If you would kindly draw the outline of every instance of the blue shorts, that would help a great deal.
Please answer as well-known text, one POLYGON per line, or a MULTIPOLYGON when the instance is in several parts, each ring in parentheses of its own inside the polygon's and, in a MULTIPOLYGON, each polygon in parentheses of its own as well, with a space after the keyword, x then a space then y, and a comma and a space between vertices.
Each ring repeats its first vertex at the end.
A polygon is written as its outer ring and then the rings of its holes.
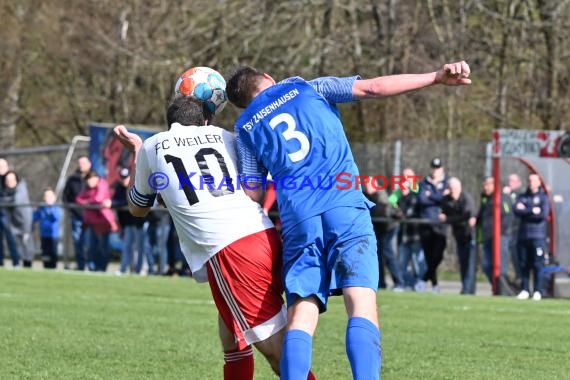
POLYGON ((367 208, 347 207, 337 207, 319 215, 307 219, 299 223, 289 230, 284 237, 283 260, 284 281, 288 306, 292 305, 299 297, 303 298, 313 295, 319 299, 321 312, 325 312, 328 296, 341 294, 342 289, 348 287, 366 287, 377 291, 379 273, 376 238, 373 230, 370 213, 367 208))

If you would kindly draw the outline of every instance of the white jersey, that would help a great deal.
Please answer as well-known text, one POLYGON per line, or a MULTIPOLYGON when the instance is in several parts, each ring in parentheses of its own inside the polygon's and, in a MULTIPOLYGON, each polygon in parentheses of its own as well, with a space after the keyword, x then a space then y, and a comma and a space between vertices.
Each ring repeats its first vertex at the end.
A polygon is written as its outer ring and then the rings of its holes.
POLYGON ((154 201, 157 192, 161 194, 175 225, 183 252, 197 281, 205 281, 205 263, 224 247, 248 235, 273 227, 272 222, 264 214, 260 205, 249 198, 242 189, 237 172, 237 161, 235 135, 217 126, 184 126, 174 123, 169 131, 158 133, 145 141, 137 157, 134 187, 130 191, 129 198, 132 203, 140 207, 150 207, 154 201))

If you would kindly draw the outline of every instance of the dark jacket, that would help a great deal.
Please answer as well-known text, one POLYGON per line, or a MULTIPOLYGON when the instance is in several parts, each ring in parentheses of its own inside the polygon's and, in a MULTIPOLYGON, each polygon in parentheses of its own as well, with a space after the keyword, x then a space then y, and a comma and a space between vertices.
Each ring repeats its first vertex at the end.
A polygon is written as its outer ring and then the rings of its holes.
MULTIPOLYGON (((418 196, 417 192, 412 191, 406 195, 400 195, 399 199, 397 204, 402 215, 403 219, 410 219, 418 217, 417 208, 418 200, 418 196)), ((401 235, 401 243, 407 243, 420 240, 419 233, 418 225, 414 223, 409 223, 403 222, 400 227, 401 235)))
MULTIPOLYGON (((446 175, 440 183, 434 183, 431 177, 427 176, 421 181, 418 196, 418 211, 419 217, 432 220, 437 221, 441 210, 440 206, 444 196, 443 193, 447 186, 448 179, 446 175)), ((422 230, 428 229, 440 235, 446 235, 448 230, 446 224, 434 224, 430 225, 422 225, 422 230)))
POLYGON ((119 182, 117 182, 114 187, 114 192, 112 200, 112 208, 117 210, 116 211, 120 226, 132 226, 134 225, 139 227, 143 225, 145 220, 144 218, 138 217, 133 216, 128 209, 127 192, 127 188, 119 182))
MULTIPOLYGON (((510 226, 511 236, 515 237, 516 236, 518 235, 518 232, 520 224, 520 218, 516 217, 513 212, 510 219, 511 224, 510 226)), ((525 192, 520 190, 519 190, 517 191, 513 191, 509 194, 507 195, 509 199, 511 206, 511 210, 513 210, 516 203, 517 198, 522 194, 525 192)), ((517 239, 512 239, 515 240, 517 239)))
POLYGON ((469 225, 468 220, 472 217, 476 216, 475 206, 472 197, 468 193, 463 190, 460 194, 458 199, 454 200, 450 195, 446 195, 441 202, 442 213, 446 215, 446 223, 450 224, 455 238, 458 243, 464 243, 473 239, 473 228, 469 225))
MULTIPOLYGON (((388 195, 385 189, 381 189, 371 194, 364 192, 365 197, 376 205, 371 210, 371 215, 374 219, 374 217, 381 217, 386 218, 394 216, 395 210, 394 208, 388 205, 388 195)), ((387 231, 397 227, 398 223, 396 222, 373 222, 375 233, 378 235, 385 233, 387 231)))
MULTIPOLYGON (((483 193, 481 196, 481 204, 477 216, 477 224, 481 229, 481 237, 483 241, 490 240, 492 239, 494 234, 493 211, 494 204, 493 199, 493 194, 489 195, 489 196, 483 193)), ((509 195, 503 194, 501 196, 501 235, 506 236, 510 236, 512 229, 512 208, 509 195)))
POLYGON ((547 220, 550 210, 550 205, 548 197, 541 187, 536 194, 528 190, 523 194, 518 197, 515 205, 513 205, 513 213, 520 218, 520 224, 518 236, 518 240, 533 239, 547 239, 547 220), (526 207, 520 211, 516 206, 521 203, 526 207), (537 214, 533 213, 532 209, 538 207, 541 211, 537 214))
MULTIPOLYGON (((84 190, 85 186, 85 181, 78 169, 67 179, 62 195, 62 199, 63 203, 70 204, 76 204, 76 198, 79 193, 84 190)), ((77 218, 82 218, 82 210, 77 208, 71 208, 70 211, 72 215, 77 218)))

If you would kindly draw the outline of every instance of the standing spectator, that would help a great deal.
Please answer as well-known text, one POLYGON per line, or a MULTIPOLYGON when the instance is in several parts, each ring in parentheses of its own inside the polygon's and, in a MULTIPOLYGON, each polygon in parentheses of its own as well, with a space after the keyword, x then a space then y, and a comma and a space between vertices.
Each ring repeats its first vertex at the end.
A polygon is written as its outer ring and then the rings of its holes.
MULTIPOLYGON (((510 232, 509 247, 510 257, 515 273, 515 281, 520 283, 521 277, 521 265, 519 257, 517 241, 518 232, 520 224, 520 219, 516 217, 511 217, 510 220, 511 221, 510 232)), ((508 185, 503 188, 503 192, 509 197, 511 205, 515 205, 517 199, 524 191, 521 179, 519 175, 515 173, 513 173, 508 176, 508 185)))
MULTIPOLYGON (((384 269, 384 264, 387 266, 394 283, 393 291, 400 292, 404 290, 404 281, 397 257, 396 247, 397 243, 398 223, 393 221, 384 221, 382 222, 374 222, 373 225, 377 243, 377 252, 379 267, 379 279, 378 288, 386 288, 384 269)), ((388 196, 386 190, 379 187, 377 183, 368 182, 365 187, 366 191, 364 193, 367 199, 374 203, 375 207, 371 211, 372 217, 380 217, 389 218, 395 215, 395 209, 388 204, 388 196)))
POLYGON ((520 225, 518 235, 518 242, 519 256, 521 267, 522 290, 517 297, 519 299, 528 299, 530 296, 530 272, 533 268, 534 286, 533 299, 538 301, 542 299, 543 291, 543 286, 540 276, 545 263, 545 259, 547 231, 547 220, 550 210, 549 200, 546 194, 541 187, 541 182, 540 177, 536 174, 530 174, 528 178, 529 185, 527 191, 518 197, 513 211, 520 219, 520 225))
MULTIPOLYGON (((14 269, 19 267, 19 255, 16 241, 9 224, 8 212, 6 210, 4 206, 0 206, 0 267, 4 265, 4 246, 3 241, 5 237, 7 245, 12 261, 14 269)), ((4 179, 6 175, 10 170, 9 165, 6 159, 0 157, 0 203, 4 203, 4 179)))
MULTIPOLYGON (((81 271, 85 269, 86 258, 85 257, 85 249, 88 244, 86 232, 84 228, 83 217, 83 211, 78 208, 70 208, 68 214, 70 220, 71 232, 76 260, 76 269, 81 271)), ((91 169, 91 162, 87 156, 80 156, 77 161, 78 166, 75 172, 67 179, 62 196, 62 201, 67 205, 76 205, 76 200, 77 196, 85 187, 85 176, 91 169)))
POLYGON ((408 167, 402 171, 402 176, 406 178, 406 182, 403 184, 396 187, 393 191, 388 198, 389 205, 395 208, 399 208, 399 202, 400 198, 404 195, 404 190, 407 195, 411 191, 417 194, 419 190, 419 181, 417 180, 421 176, 416 176, 414 170, 408 167))
POLYGON ((146 232, 144 232, 145 242, 145 250, 158 259, 158 268, 156 273, 153 268, 152 272, 161 275, 166 273, 167 254, 166 243, 168 233, 166 230, 168 213, 152 208, 147 215, 145 219, 146 223, 146 232))
MULTIPOLYGON (((24 267, 31 268, 34 254, 33 245, 33 241, 31 237, 32 225, 32 215, 33 209, 29 206, 19 206, 22 205, 27 205, 30 203, 27 186, 25 181, 20 179, 14 171, 8 171, 4 177, 4 182, 3 201, 7 203, 12 203, 15 205, 7 208, 9 227, 17 243, 18 251, 21 255, 24 267)), ((15 268, 19 265, 18 259, 13 260, 13 264, 15 268)))
POLYGON ((448 230, 447 226, 439 223, 439 216, 441 212, 440 206, 444 196, 448 194, 447 179, 441 158, 434 158, 430 164, 432 173, 421 181, 418 197, 418 211, 420 218, 427 219, 433 222, 432 224, 423 224, 419 227, 421 243, 423 248, 427 266, 426 274, 424 276, 424 281, 431 281, 432 285, 432 290, 435 294, 440 292, 437 276, 437 269, 443 259, 444 251, 446 247, 446 237, 448 230))
MULTIPOLYGON (((138 262, 142 262, 144 238, 143 233, 144 218, 133 216, 128 209, 127 192, 130 177, 129 168, 122 168, 119 173, 119 181, 115 182, 112 203, 112 208, 117 209, 116 212, 121 230, 122 244, 120 267, 116 274, 124 274, 129 270, 135 269, 135 251, 138 255, 136 270, 138 274, 140 270, 138 262)), ((149 264, 150 270, 152 270, 153 265, 151 252, 149 252, 150 257, 149 264)))
MULTIPOLYGON (((404 220, 400 227, 400 237, 399 256, 401 268, 406 286, 410 286, 415 290, 420 292, 425 290, 425 282, 422 280, 426 270, 426 264, 420 241, 419 228, 418 224, 408 222, 404 219, 412 219, 418 217, 417 211, 418 195, 419 185, 414 181, 408 181, 406 186, 396 190, 389 198, 390 203, 395 198, 394 194, 399 193, 396 204, 404 220), (407 269, 411 265, 412 271, 407 269)), ((414 172, 409 169, 405 169, 403 173, 407 176, 406 171, 409 170, 408 174, 414 172)))
POLYGON ((178 236, 172 217, 169 215, 169 224, 166 243, 167 258, 168 268, 165 274, 168 276, 173 276, 173 275, 182 273, 182 269, 179 270, 177 265, 180 258, 182 256, 180 242, 178 236))
MULTIPOLYGON (((493 177, 487 177, 483 184, 483 192, 481 195, 481 203, 477 217, 477 223, 481 230, 481 235, 483 250, 482 269, 491 284, 493 283, 493 248, 494 226, 493 214, 494 204, 495 181, 493 177)), ((506 280, 508 271, 508 260, 512 220, 511 203, 508 194, 502 194, 501 199, 501 263, 500 274, 502 278, 506 280)))
POLYGON ((459 262, 462 285, 461 294, 475 294, 475 289, 476 255, 474 233, 473 228, 476 223, 476 214, 474 202, 470 194, 463 190, 460 180, 455 177, 451 177, 448 182, 449 194, 445 195, 441 203, 442 212, 439 216, 440 221, 446 223, 451 224, 454 237, 456 241, 457 253, 459 262))
POLYGON ((91 170, 85 175, 86 188, 77 195, 76 203, 81 205, 92 206, 83 210, 83 218, 89 234, 89 240, 90 244, 89 249, 90 252, 88 266, 90 271, 106 271, 109 260, 110 251, 109 240, 110 233, 118 230, 118 228, 113 211, 111 209, 112 203, 108 183, 93 170, 91 170))
POLYGON ((63 213, 59 206, 55 206, 56 198, 55 192, 50 187, 44 191, 43 200, 45 204, 39 207, 33 214, 33 222, 39 222, 40 235, 42 259, 45 268, 50 269, 55 269, 57 266, 57 250, 60 237, 60 226, 63 213))

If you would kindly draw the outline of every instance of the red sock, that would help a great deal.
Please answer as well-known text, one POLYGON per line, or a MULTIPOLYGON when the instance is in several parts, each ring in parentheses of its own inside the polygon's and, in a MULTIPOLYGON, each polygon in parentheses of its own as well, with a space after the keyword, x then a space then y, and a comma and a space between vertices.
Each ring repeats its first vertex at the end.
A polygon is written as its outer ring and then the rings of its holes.
POLYGON ((224 352, 224 380, 253 380, 254 366, 254 361, 253 350, 251 346, 249 346, 242 350, 232 350, 224 352))
POLYGON ((308 375, 307 380, 317 380, 317 379, 313 372, 311 371, 313 370, 310 370, 308 375))

